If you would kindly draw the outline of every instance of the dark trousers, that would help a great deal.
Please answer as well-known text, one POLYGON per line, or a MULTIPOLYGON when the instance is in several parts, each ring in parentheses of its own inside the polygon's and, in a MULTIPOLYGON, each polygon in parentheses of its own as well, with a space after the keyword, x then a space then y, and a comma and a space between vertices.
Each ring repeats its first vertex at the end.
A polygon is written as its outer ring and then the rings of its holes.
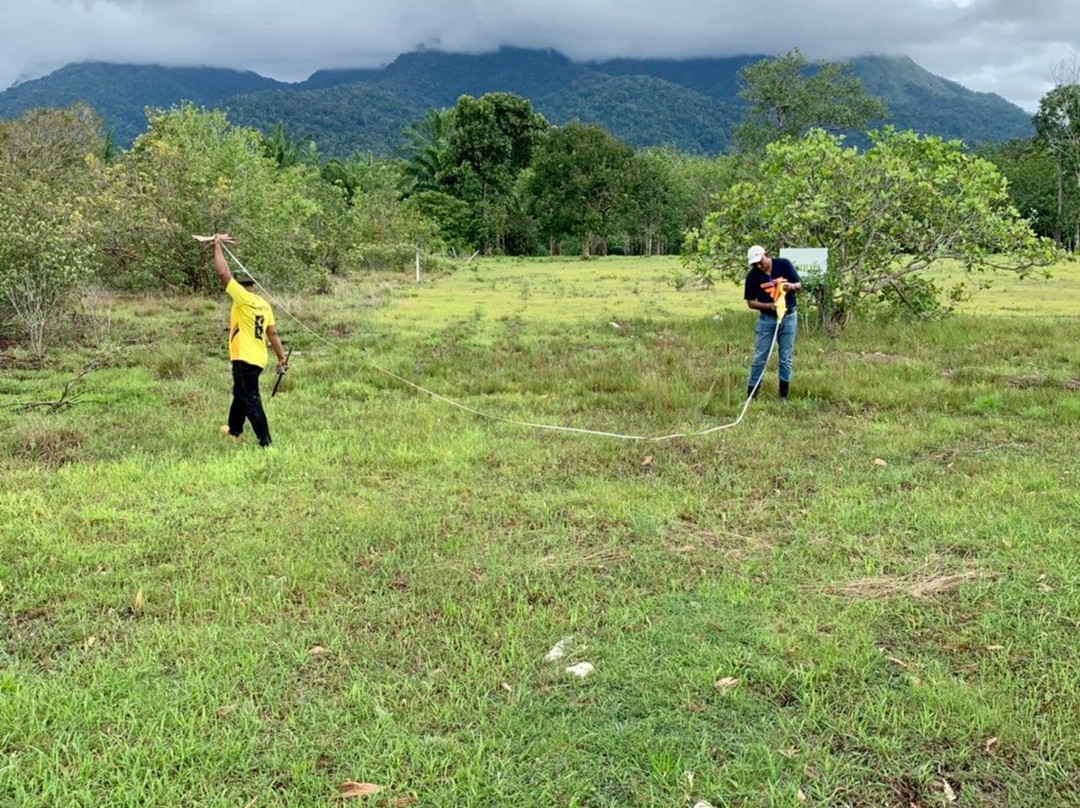
POLYGON ((238 360, 232 361, 233 397, 228 419, 229 433, 238 437, 243 431, 245 418, 249 421, 254 432, 262 446, 270 445, 271 439, 267 420, 263 407, 259 391, 259 377, 263 368, 238 360))

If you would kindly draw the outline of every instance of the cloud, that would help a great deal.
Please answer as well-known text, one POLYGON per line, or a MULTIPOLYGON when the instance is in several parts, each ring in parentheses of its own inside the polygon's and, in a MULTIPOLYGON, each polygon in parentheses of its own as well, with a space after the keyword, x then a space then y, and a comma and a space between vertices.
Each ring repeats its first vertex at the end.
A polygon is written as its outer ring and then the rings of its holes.
POLYGON ((192 66, 203 65, 249 69, 280 80, 297 81, 324 67, 376 67, 420 46, 471 53, 494 50, 501 45, 556 49, 577 60, 629 57, 672 58, 784 53, 797 46, 809 58, 846 58, 873 53, 907 55, 927 69, 977 90, 996 92, 1031 110, 1051 85, 1051 69, 1080 39, 1080 20, 1066 0, 854 0, 718 0, 667 0, 659 7, 654 0, 410 0, 306 0, 301 3, 268 5, 262 0, 34 0, 7 11, 0 37, 0 86, 74 62, 92 60, 192 66))

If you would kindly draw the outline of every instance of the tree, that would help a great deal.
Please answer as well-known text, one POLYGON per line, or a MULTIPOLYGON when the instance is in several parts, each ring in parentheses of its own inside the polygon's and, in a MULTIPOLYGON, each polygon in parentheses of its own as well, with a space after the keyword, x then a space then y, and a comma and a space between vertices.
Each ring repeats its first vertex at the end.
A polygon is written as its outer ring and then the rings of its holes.
MULTIPOLYGON (((988 144, 979 148, 979 155, 991 161, 1008 181, 1009 194, 1017 210, 1029 219, 1035 234, 1052 238, 1059 244, 1066 243, 1062 233, 1074 230, 1080 223, 1080 187, 1073 183, 1061 184, 1057 161, 1043 140, 1039 138, 1024 138, 997 145, 988 144)), ((1074 250, 1078 245, 1074 235, 1071 246, 1074 250)))
POLYGON ((39 357, 43 355, 49 334, 62 307, 93 272, 95 250, 93 228, 84 211, 93 187, 94 163, 104 153, 106 140, 102 134, 100 118, 86 106, 76 106, 66 109, 32 109, 17 120, 0 124, 0 325, 6 320, 17 323, 39 357))
POLYGON ((71 296, 92 275, 94 249, 87 237, 86 222, 75 200, 56 187, 35 179, 12 186, 0 186, 0 269, 0 296, 11 317, 20 326, 38 357, 43 357, 47 338, 58 314, 71 296))
POLYGON ((15 122, 0 122, 0 164, 4 166, 5 180, 10 182, 18 178, 46 179, 81 171, 89 155, 105 155, 108 141, 102 131, 103 122, 99 115, 86 105, 75 105, 65 109, 45 108, 28 110, 15 122))
POLYGON ((535 146, 548 127, 546 120, 533 110, 528 100, 509 93, 490 93, 478 99, 465 95, 460 98, 454 110, 453 123, 449 136, 445 168, 437 178, 443 189, 473 206, 475 219, 474 242, 490 254, 504 232, 507 218, 507 203, 520 172, 530 164, 535 146))
POLYGON ((197 233, 230 232, 241 240, 247 265, 264 277, 301 285, 322 285, 324 273, 310 263, 312 256, 325 254, 315 226, 319 218, 333 213, 324 206, 345 203, 316 190, 323 182, 314 166, 302 164, 284 169, 262 153, 263 137, 255 130, 231 126, 223 112, 209 111, 187 104, 168 110, 153 110, 148 113, 148 131, 137 139, 128 157, 109 169, 111 184, 99 217, 110 225, 104 235, 104 248, 109 259, 107 281, 122 287, 140 287, 149 282, 197 290, 216 288, 217 281, 209 265, 207 252, 191 236, 197 233))
POLYGON ((679 245, 692 199, 690 188, 679 183, 677 175, 679 155, 669 150, 647 150, 634 153, 630 169, 628 193, 630 198, 630 209, 625 223, 628 231, 629 252, 655 255, 667 253, 670 245, 679 245))
POLYGON ((1055 260, 1053 244, 1037 237, 1012 204, 1003 178, 991 162, 964 152, 960 142, 891 131, 870 133, 874 146, 866 152, 843 147, 842 138, 814 129, 805 138, 769 144, 759 181, 738 183, 721 196, 702 228, 688 234, 686 260, 707 281, 721 276, 739 282, 745 275, 744 253, 748 244, 829 248, 829 266, 815 299, 823 324, 838 324, 886 297, 920 310, 942 294, 922 273, 944 258, 956 259, 968 270, 1006 269, 1022 274, 1055 260))
POLYGON ((736 141, 745 151, 761 151, 769 143, 785 138, 799 138, 813 127, 831 130, 861 129, 876 121, 884 121, 889 115, 887 106, 882 99, 869 95, 860 79, 852 74, 850 63, 819 61, 809 71, 806 59, 797 47, 785 55, 746 66, 739 73, 741 87, 738 95, 750 102, 750 107, 736 131, 736 141))
POLYGON ((624 225, 633 203, 631 198, 635 155, 631 148, 596 125, 572 124, 553 130, 538 149, 528 186, 533 208, 542 229, 555 241, 565 236, 580 239, 582 259, 589 259, 592 238, 607 237, 624 225))
POLYGON ((415 122, 403 131, 402 136, 405 142, 398 150, 406 162, 404 173, 407 182, 406 193, 417 193, 442 190, 439 178, 448 168, 447 160, 450 147, 450 138, 454 122, 455 110, 449 109, 438 110, 428 109, 423 119, 415 122))
POLYGON ((473 242, 472 237, 475 230, 473 212, 468 203, 456 197, 441 191, 430 190, 418 192, 409 197, 409 202, 414 205, 424 220, 432 223, 433 233, 433 241, 454 252, 471 250, 473 242))
POLYGON ((688 208, 681 229, 684 234, 686 230, 700 227, 711 210, 715 197, 739 181, 752 179, 757 174, 757 161, 744 154, 734 155, 722 155, 710 158, 680 155, 675 165, 676 183, 688 193, 688 208))
MULTIPOLYGON (((1080 66, 1075 59, 1071 62, 1062 62, 1054 69, 1057 85, 1040 100, 1039 107, 1033 119, 1038 138, 1053 155, 1055 163, 1057 198, 1057 228, 1055 232, 1055 241, 1059 246, 1063 243, 1062 228, 1065 223, 1066 176, 1072 177, 1075 185, 1080 185, 1080 66)), ((1076 228, 1076 238, 1080 238, 1080 220, 1069 223, 1076 228)))
POLYGON ((304 164, 317 166, 320 162, 318 150, 313 139, 309 137, 294 137, 284 122, 279 122, 270 129, 268 133, 262 136, 262 154, 273 161, 281 168, 288 168, 304 164))
POLYGON ((356 197, 361 196, 372 187, 377 186, 378 182, 374 179, 383 169, 385 165, 380 163, 370 154, 355 153, 348 159, 331 158, 321 169, 321 176, 327 182, 341 190, 347 202, 351 205, 356 197))

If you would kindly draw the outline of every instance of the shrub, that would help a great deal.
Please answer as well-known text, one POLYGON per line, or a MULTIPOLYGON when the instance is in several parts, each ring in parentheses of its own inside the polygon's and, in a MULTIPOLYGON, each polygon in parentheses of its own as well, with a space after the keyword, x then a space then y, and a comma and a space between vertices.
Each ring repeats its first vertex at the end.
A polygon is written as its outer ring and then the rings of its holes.
MULTIPOLYGON (((352 263, 358 269, 369 272, 415 272, 417 251, 413 244, 359 244, 353 248, 352 263)), ((421 273, 444 272, 452 270, 454 266, 452 261, 431 253, 420 252, 421 273)))
POLYGON ((0 317, 9 317, 27 337, 36 356, 43 357, 46 341, 58 323, 58 315, 77 287, 90 277, 94 252, 82 237, 83 219, 73 203, 62 194, 35 180, 30 181, 0 190, 0 231, 5 235, 0 241, 0 297, 5 301, 0 310, 0 317))

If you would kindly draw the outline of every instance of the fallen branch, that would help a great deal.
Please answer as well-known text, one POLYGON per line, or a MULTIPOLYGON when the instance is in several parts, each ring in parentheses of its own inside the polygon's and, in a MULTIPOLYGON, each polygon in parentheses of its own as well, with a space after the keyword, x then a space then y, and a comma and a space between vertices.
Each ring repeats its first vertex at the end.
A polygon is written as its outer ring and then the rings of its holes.
POLYGON ((44 409, 51 413, 55 413, 79 403, 83 395, 83 391, 73 394, 74 387, 84 378, 94 371, 108 366, 109 362, 120 350, 114 348, 99 353, 86 362, 78 374, 67 382, 61 392, 59 398, 54 401, 28 402, 8 405, 17 412, 27 412, 37 409, 44 409))

